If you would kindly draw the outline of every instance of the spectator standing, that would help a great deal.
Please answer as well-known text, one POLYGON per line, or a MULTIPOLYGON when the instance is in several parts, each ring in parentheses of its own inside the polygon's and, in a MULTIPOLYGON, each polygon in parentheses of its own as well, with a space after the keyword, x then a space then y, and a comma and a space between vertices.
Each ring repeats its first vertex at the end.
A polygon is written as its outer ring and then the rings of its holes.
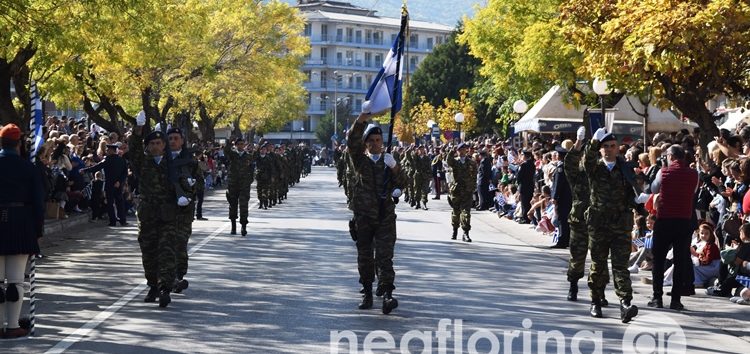
POLYGON ((681 310, 685 308, 679 300, 683 291, 682 286, 688 274, 685 268, 692 268, 692 262, 690 258, 690 245, 692 232, 696 229, 693 224, 694 211, 693 204, 694 194, 698 186, 698 174, 685 162, 685 151, 681 146, 674 144, 667 149, 667 166, 658 172, 651 186, 652 193, 659 193, 659 199, 656 211, 657 215, 653 236, 653 254, 654 258, 652 271, 653 281, 653 299, 647 304, 651 307, 662 308, 665 257, 671 246, 673 249, 675 270, 670 305, 670 309, 681 310))
POLYGON ((109 218, 109 226, 116 226, 118 219, 122 226, 127 226, 125 205, 123 198, 123 187, 128 176, 128 170, 126 161, 117 153, 118 145, 109 144, 107 147, 107 156, 103 161, 93 166, 83 169, 82 172, 88 172, 93 173, 104 170, 105 182, 105 190, 107 210, 109 218))
POLYGON ((519 190, 521 198, 521 207, 522 215, 519 223, 526 224, 530 222, 527 215, 531 208, 531 203, 535 186, 534 179, 536 168, 533 160, 532 153, 528 151, 523 151, 523 161, 520 166, 517 175, 517 179, 519 186, 519 190))
POLYGON ((570 226, 568 220, 572 208, 573 200, 572 193, 570 185, 565 174, 564 159, 569 150, 574 146, 572 140, 565 140, 562 145, 555 148, 561 160, 556 169, 553 180, 552 189, 552 199, 555 206, 557 219, 559 224, 558 231, 558 238, 551 248, 567 248, 570 241, 570 226))

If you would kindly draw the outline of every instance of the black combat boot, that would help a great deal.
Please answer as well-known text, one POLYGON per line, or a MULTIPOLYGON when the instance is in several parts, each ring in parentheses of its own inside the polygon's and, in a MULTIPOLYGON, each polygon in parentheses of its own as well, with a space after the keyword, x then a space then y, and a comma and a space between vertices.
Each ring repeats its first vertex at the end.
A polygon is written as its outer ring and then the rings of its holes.
POLYGON ((263 201, 259 201, 259 204, 258 209, 264 209, 264 205, 263 201))
POLYGON ((638 312, 638 307, 635 305, 631 305, 631 300, 621 300, 620 308, 621 314, 621 319, 622 323, 629 323, 633 318, 637 316, 638 312))
POLYGON ((274 198, 273 200, 272 198, 271 205, 271 206, 275 206, 277 204, 276 202, 276 198, 274 198))
POLYGON ((647 304, 648 307, 657 308, 663 308, 663 301, 661 296, 654 296, 647 304))
POLYGON ((244 224, 241 224, 241 236, 243 236, 243 237, 247 235, 246 224, 242 223, 244 224))
POLYGON ((363 287, 362 297, 362 301, 359 303, 358 308, 362 310, 369 309, 371 309, 373 305, 373 301, 372 284, 364 284, 363 287))
POLYGON ((184 290, 188 288, 189 284, 189 282, 181 277, 179 277, 177 281, 175 283, 173 290, 174 293, 180 293, 184 290))
POLYGON ((170 294, 171 290, 170 288, 166 286, 162 286, 159 293, 159 307, 163 308, 167 307, 170 302, 171 304, 171 298, 170 294))
POLYGON ((375 295, 378 297, 382 297, 384 295, 385 291, 385 289, 382 284, 379 284, 376 289, 375 295))
POLYGON ((592 299, 590 311, 590 315, 595 318, 602 318, 603 316, 601 307, 601 303, 599 299, 592 299))
POLYGON ((383 297, 382 313, 384 314, 388 314, 398 307, 398 302, 392 295, 392 290, 386 290, 383 297))
POLYGON ((454 240, 458 239, 457 238, 458 229, 454 227, 451 239, 454 240))
POLYGON ((232 235, 236 235, 236 220, 231 220, 231 229, 230 234, 232 235))
POLYGON ((269 204, 268 200, 264 200, 262 204, 263 209, 266 210, 268 209, 268 204, 269 204))
MULTIPOLYGON (((3 288, 1 286, 0 288, 0 304, 4 304, 6 300, 5 297, 5 292, 3 288)), ((5 305, 0 305, 0 306, 4 306, 5 305)))
POLYGON ((472 242, 471 238, 469 236, 469 231, 464 231, 464 232, 462 236, 462 240, 465 242, 472 242))
POLYGON ((428 207, 426 206, 426 202, 423 202, 422 207, 422 209, 426 211, 427 209, 428 211, 428 207))
POLYGON ((150 286, 147 294, 144 299, 144 302, 149 303, 155 302, 157 297, 159 296, 159 292, 157 287, 155 286, 150 286))
POLYGON ((417 201, 415 205, 413 205, 414 208, 418 210, 419 209, 421 208, 421 205, 419 201, 417 201))
POLYGON ((578 286, 577 281, 571 281, 567 298, 568 301, 577 301, 578 286))
POLYGON ((603 297, 600 302, 602 307, 608 307, 609 304, 607 299, 603 297))

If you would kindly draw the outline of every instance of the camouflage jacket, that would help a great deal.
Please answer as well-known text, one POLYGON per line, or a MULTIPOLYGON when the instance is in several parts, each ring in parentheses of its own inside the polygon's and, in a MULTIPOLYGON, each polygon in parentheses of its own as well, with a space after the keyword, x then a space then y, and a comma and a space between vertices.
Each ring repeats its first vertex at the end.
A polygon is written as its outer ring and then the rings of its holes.
POLYGON ((431 165, 432 161, 428 155, 425 155, 421 157, 415 154, 412 160, 415 178, 427 179, 431 178, 431 165))
POLYGON ((452 198, 470 198, 476 187, 477 166, 475 161, 467 156, 462 163, 459 158, 456 157, 454 150, 447 153, 446 162, 452 171, 453 179, 449 186, 449 191, 452 198))
POLYGON ((260 153, 256 151, 253 159, 256 165, 256 177, 258 181, 268 182, 272 180, 272 177, 275 172, 275 163, 271 154, 266 154, 265 156, 261 157, 260 153))
POLYGON ((394 188, 402 188, 405 184, 405 179, 402 172, 395 173, 385 165, 382 155, 377 161, 373 161, 366 153, 363 141, 363 134, 367 123, 356 122, 352 128, 347 143, 350 162, 354 172, 354 186, 350 208, 355 214, 366 216, 372 219, 382 219, 395 214, 395 204, 391 196, 394 188))
POLYGON ((627 181, 624 161, 619 157, 611 172, 602 160, 598 148, 599 142, 593 139, 591 144, 584 150, 584 157, 583 166, 589 181, 590 193, 590 205, 587 211, 586 220, 589 227, 597 227, 597 225, 603 225, 628 231, 633 222, 632 210, 636 205, 634 200, 636 195, 634 187, 627 181))
POLYGON ((138 206, 138 217, 141 222, 155 222, 157 221, 168 222, 174 221, 177 214, 177 196, 175 190, 175 184, 170 181, 169 176, 170 162, 166 155, 159 157, 159 163, 154 157, 143 154, 144 148, 143 137, 136 134, 131 135, 129 144, 133 152, 130 161, 132 170, 139 179, 140 202, 138 206))
POLYGON ((589 205, 589 184, 588 179, 582 167, 581 163, 582 151, 571 150, 565 155, 563 166, 565 174, 571 189, 573 199, 572 208, 569 217, 569 222, 577 224, 585 224, 584 213, 589 205))
POLYGON ((255 166, 252 152, 248 152, 246 151, 241 153, 234 150, 228 144, 224 149, 224 154, 229 163, 229 183, 234 185, 249 186, 253 181, 253 174, 255 166))

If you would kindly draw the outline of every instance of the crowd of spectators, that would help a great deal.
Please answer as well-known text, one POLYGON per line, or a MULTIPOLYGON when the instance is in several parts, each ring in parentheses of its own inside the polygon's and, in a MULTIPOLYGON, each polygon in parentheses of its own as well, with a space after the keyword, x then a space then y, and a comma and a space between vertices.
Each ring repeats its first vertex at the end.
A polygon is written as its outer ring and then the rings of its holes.
MULTIPOLYGON (((733 131, 721 130, 721 134, 708 144, 706 152, 700 148, 698 131, 684 130, 670 134, 656 133, 646 146, 642 140, 626 139, 620 142, 620 155, 627 168, 632 168, 638 182, 646 193, 639 195, 639 204, 634 213, 633 243, 629 269, 632 275, 641 273, 642 282, 650 284, 653 280, 651 274, 654 265, 653 239, 660 236, 653 231, 660 199, 659 190, 650 191, 661 170, 666 167, 672 145, 684 152, 683 162, 698 175, 698 187, 688 200, 693 200, 692 220, 688 220, 692 231, 687 260, 676 259, 673 247, 668 249, 665 262, 664 285, 673 285, 675 272, 683 272, 680 285, 673 287, 684 296, 695 295, 695 288, 706 288, 707 295, 731 297, 732 302, 745 305, 750 304, 750 229, 750 145, 750 127, 742 124, 733 131)), ((529 225, 537 231, 550 236, 550 241, 555 248, 565 248, 567 240, 561 239, 561 223, 558 217, 557 184, 556 176, 563 161, 564 153, 572 148, 573 141, 560 136, 539 135, 530 139, 525 147, 489 136, 466 141, 478 167, 474 206, 476 210, 493 212, 501 219, 529 225)), ((446 191, 446 179, 450 177, 443 166, 433 165, 433 181, 430 188, 438 200, 442 191, 446 191)), ((431 157, 440 153, 440 147, 431 147, 431 157)), ((691 195, 691 189, 683 192, 691 195)))

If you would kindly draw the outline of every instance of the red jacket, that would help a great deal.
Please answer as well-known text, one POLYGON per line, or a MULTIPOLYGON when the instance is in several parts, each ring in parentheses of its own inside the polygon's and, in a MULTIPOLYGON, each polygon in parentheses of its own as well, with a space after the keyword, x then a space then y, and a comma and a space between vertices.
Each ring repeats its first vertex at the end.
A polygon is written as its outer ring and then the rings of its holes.
POLYGON ((659 193, 659 205, 657 209, 657 218, 662 219, 692 219, 694 196, 698 183, 698 175, 696 171, 692 169, 683 161, 679 161, 670 162, 669 166, 661 170, 661 181, 659 193))

